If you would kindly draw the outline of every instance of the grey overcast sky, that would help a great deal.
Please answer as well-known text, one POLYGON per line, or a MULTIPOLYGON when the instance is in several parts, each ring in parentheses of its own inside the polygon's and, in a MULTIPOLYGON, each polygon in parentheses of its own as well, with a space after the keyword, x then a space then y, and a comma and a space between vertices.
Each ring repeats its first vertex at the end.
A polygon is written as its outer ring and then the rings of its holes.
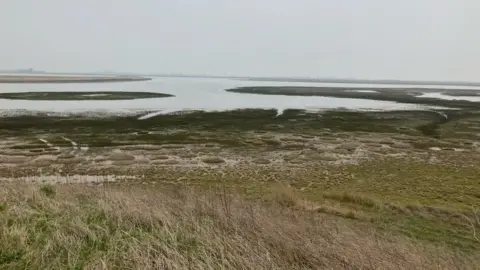
POLYGON ((32 68, 41 70, 78 72, 91 71, 119 71, 168 73, 172 72, 225 75, 338 77, 376 79, 460 80, 480 81, 480 0, 335 0, 94 0, 3 0, 0 6, 0 69, 32 68))

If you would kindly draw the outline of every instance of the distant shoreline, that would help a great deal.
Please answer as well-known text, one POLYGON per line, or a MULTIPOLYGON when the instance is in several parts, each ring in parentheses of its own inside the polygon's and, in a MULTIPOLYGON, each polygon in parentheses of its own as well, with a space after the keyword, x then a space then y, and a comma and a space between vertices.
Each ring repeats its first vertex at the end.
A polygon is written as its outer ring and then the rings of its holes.
POLYGON ((197 74, 174 74, 150 73, 120 72, 85 72, 81 73, 36 71, 32 72, 27 72, 7 70, 0 70, 0 77, 5 75, 24 76, 32 77, 37 75, 41 77, 52 76, 69 77, 71 76, 76 77, 81 76, 98 78, 99 77, 109 77, 148 78, 187 78, 210 79, 229 79, 246 81, 269 82, 286 82, 309 83, 324 83, 347 84, 365 84, 376 85, 380 84, 411 85, 457 86, 476 87, 480 87, 480 82, 472 81, 443 81, 421 80, 382 79, 366 79, 344 78, 333 78, 293 77, 277 77, 255 76, 229 76, 197 74))
POLYGON ((151 80, 152 79, 147 77, 131 76, 42 76, 20 75, 0 75, 0 83, 90 83, 113 82, 143 81, 151 80))

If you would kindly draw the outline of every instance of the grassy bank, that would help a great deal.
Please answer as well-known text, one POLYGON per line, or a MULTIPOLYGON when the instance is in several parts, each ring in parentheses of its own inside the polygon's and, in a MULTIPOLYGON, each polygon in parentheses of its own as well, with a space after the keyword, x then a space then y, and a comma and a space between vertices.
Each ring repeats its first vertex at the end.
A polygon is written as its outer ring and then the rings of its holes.
POLYGON ((174 95, 160 93, 144 92, 132 92, 96 91, 92 91, 90 92, 28 92, 6 93, 0 93, 0 98, 4 99, 21 100, 50 100, 54 101, 69 100, 131 100, 135 99, 156 98, 171 97, 174 95))
POLYGON ((366 227, 355 226, 347 220, 332 219, 327 216, 319 216, 308 211, 289 207, 283 203, 290 193, 278 192, 268 203, 245 201, 226 192, 214 193, 177 188, 173 190, 136 188, 69 186, 24 186, 16 184, 2 184, 0 195, 2 202, 0 217, 0 269, 154 269, 162 268, 173 269, 225 268, 232 269, 451 269, 474 269, 479 262, 477 256, 455 253, 441 248, 410 242, 379 234, 366 227))

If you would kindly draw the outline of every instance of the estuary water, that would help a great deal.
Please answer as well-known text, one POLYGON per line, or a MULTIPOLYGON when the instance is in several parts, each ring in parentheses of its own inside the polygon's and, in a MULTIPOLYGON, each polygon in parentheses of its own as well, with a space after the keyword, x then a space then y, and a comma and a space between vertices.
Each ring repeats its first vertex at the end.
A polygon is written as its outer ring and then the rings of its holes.
POLYGON ((149 81, 102 83, 51 83, 29 84, 0 84, 0 92, 69 91, 133 91, 167 93, 176 97, 127 100, 83 101, 50 101, 12 100, 0 99, 0 110, 21 110, 41 112, 61 112, 66 113, 71 112, 94 111, 115 113, 119 112, 158 111, 157 114, 185 110, 203 110, 207 111, 241 109, 249 108, 276 109, 281 113, 284 109, 303 109, 312 110, 342 108, 358 110, 393 110, 426 108, 419 105, 362 99, 304 96, 261 95, 233 93, 224 91, 226 89, 245 86, 292 86, 365 87, 371 88, 400 87, 430 88, 433 86, 377 85, 322 83, 274 82, 259 82, 228 79, 182 78, 155 78, 149 81))

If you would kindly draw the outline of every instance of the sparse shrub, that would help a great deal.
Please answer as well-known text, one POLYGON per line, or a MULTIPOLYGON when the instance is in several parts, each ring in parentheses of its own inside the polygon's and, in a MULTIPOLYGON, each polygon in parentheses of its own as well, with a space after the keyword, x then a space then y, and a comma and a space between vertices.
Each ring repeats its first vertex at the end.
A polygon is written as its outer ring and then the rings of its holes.
POLYGON ((355 219, 356 217, 355 213, 352 211, 348 211, 345 216, 347 218, 351 219, 355 219))
POLYGON ((5 211, 7 208, 7 202, 5 201, 1 203, 0 206, 0 212, 5 211))
POLYGON ((381 204, 375 200, 361 195, 356 195, 346 192, 342 192, 344 193, 327 193, 323 194, 323 197, 330 199, 336 200, 345 203, 351 203, 373 208, 374 207, 380 207, 381 204))
POLYGON ((40 188, 41 193, 48 197, 54 197, 56 195, 56 191, 54 186, 50 184, 42 184, 40 188))
POLYGON ((294 191, 293 188, 282 183, 278 183, 278 184, 272 186, 270 190, 271 190, 272 198, 274 202, 284 207, 293 207, 299 205, 300 200, 299 198, 294 191))

